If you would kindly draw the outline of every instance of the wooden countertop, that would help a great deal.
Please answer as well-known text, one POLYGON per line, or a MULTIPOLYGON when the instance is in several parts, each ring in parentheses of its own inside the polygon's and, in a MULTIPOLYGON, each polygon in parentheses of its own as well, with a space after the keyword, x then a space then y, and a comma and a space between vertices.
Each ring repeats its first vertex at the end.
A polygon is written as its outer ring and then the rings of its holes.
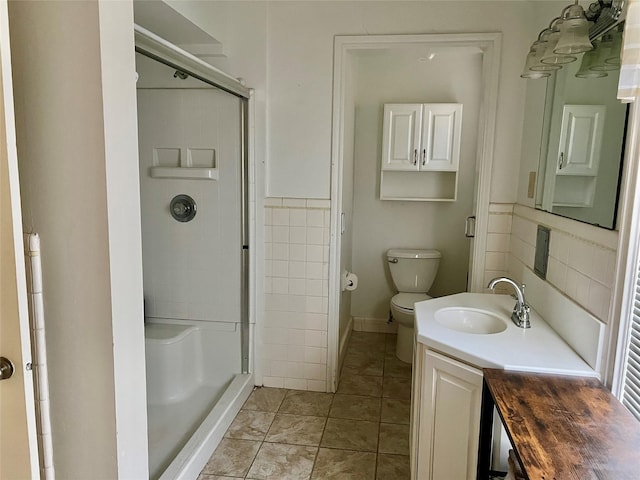
POLYGON ((606 388, 595 378, 515 372, 493 369, 484 369, 484 379, 525 474, 527 480, 640 480, 640 424, 606 388))

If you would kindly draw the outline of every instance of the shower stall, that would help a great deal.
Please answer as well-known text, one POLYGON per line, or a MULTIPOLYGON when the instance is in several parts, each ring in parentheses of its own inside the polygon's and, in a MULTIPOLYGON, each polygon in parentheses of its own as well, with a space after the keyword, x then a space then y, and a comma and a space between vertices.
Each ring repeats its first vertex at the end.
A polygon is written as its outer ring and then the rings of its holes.
POLYGON ((234 80, 141 28, 136 27, 136 54, 139 150, 145 315, 149 457, 150 476, 155 479, 196 478, 254 385, 249 373, 248 262, 249 235, 248 220, 248 91, 234 80))

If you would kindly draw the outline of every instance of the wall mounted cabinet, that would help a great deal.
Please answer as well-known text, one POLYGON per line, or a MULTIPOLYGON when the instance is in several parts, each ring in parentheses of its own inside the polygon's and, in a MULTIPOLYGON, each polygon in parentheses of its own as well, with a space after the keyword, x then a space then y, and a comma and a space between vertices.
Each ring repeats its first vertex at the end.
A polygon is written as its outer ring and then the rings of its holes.
POLYGON ((462 114, 462 104, 384 104, 384 110, 380 194, 381 200, 450 201, 455 201, 457 192, 457 175, 459 163, 462 114))
POLYGON ((562 123, 555 175, 555 184, 553 200, 553 206, 584 207, 591 207, 593 203, 600 160, 603 134, 605 111, 606 107, 602 105, 565 105, 563 109, 562 123))

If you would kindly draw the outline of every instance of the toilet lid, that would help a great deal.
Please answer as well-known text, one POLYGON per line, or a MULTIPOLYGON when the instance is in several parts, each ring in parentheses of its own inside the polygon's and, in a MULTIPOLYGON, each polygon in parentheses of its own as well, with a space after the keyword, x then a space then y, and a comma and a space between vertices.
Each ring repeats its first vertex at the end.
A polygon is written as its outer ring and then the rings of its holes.
POLYGON ((397 308, 408 311, 413 312, 415 303, 433 298, 428 295, 423 293, 398 293, 391 299, 391 303, 397 308))

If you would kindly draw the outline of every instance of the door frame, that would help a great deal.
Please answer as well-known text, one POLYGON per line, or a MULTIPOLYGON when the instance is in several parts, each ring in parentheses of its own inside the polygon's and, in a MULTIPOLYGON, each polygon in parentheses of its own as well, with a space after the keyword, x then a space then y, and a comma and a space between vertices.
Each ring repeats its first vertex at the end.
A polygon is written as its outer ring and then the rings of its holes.
POLYGON ((2 258, 8 262, 3 267, 15 283, 9 287, 3 284, 3 290, 15 290, 15 295, 3 313, 10 313, 2 318, 2 322, 6 322, 3 329, 10 340, 10 351, 0 351, 1 355, 6 355, 13 364, 15 370, 11 378, 3 380, 0 389, 5 390, 2 399, 6 401, 4 408, 10 408, 12 419, 2 427, 10 431, 0 431, 0 438, 9 433, 10 437, 6 439, 8 446, 7 451, 15 453, 12 457, 2 460, 7 462, 5 474, 29 475, 33 478, 38 478, 40 473, 31 344, 26 270, 23 245, 21 200, 16 139, 8 13, 8 3, 4 0, 0 0, 0 103, 0 143, 1 178, 6 174, 0 189, 7 187, 8 192, 3 192, 0 201, 2 205, 2 214, 7 219, 3 222, 6 229, 0 241, 7 241, 7 245, 3 246, 2 258), (5 383, 12 382, 12 386, 5 383))
POLYGON ((475 238, 471 241, 469 289, 472 293, 484 291, 484 272, 494 146, 502 33, 466 33, 460 34, 381 35, 336 36, 334 42, 334 64, 332 120, 331 183, 331 218, 328 313, 327 390, 333 393, 337 388, 339 360, 339 322, 341 289, 340 274, 342 192, 343 176, 344 110, 347 64, 351 61, 353 53, 374 49, 388 49, 402 47, 428 46, 476 48, 483 54, 482 67, 482 90, 481 109, 479 121, 476 166, 478 172, 474 214, 476 218, 475 238))

